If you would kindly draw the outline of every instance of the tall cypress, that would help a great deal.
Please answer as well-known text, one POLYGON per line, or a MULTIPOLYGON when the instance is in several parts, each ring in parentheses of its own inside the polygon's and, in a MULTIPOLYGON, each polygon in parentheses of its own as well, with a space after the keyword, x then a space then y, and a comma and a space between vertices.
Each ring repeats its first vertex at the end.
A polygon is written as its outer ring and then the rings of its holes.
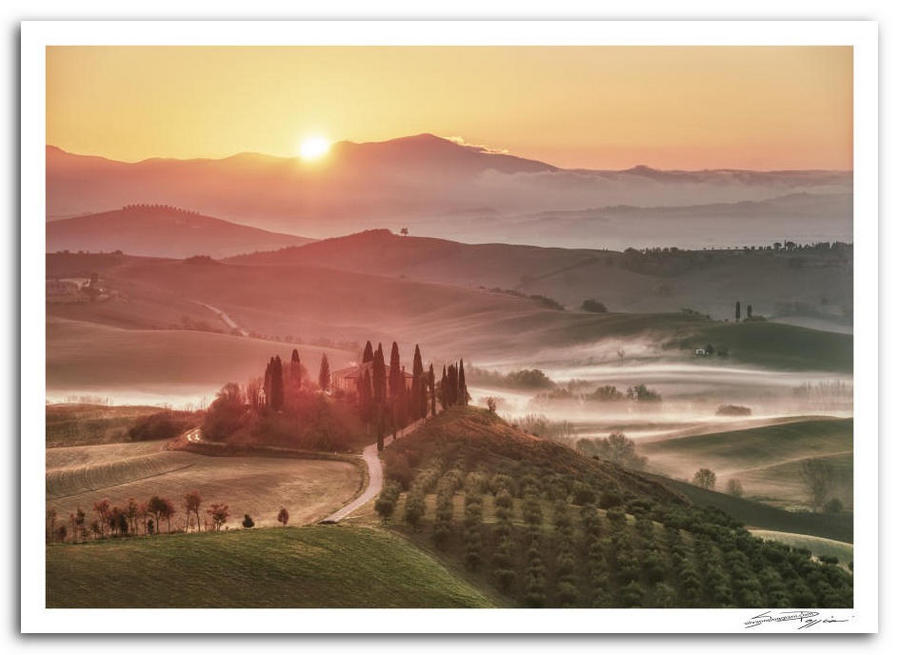
POLYGON ((290 376, 291 384, 295 387, 300 387, 302 380, 302 373, 300 357, 297 349, 295 348, 292 353, 290 368, 290 376))
POLYGON ((740 301, 736 301, 735 306, 735 320, 736 322, 740 321, 741 317, 741 305, 740 301))
POLYGON ((367 340, 363 353, 362 358, 362 363, 364 364, 373 360, 374 354, 372 346, 371 341, 367 340))
POLYGON ((273 362, 271 387, 272 389, 272 401, 271 406, 275 411, 279 411, 283 408, 284 400, 284 379, 282 363, 280 357, 276 355, 273 362))
POLYGON ((393 341, 390 358, 389 383, 390 396, 392 400, 396 400, 401 395, 401 388, 404 384, 400 363, 400 357, 397 343, 393 341))
POLYGON ((442 409, 446 409, 448 405, 447 386, 448 386, 447 379, 447 368, 444 364, 442 372, 442 377, 440 383, 440 397, 442 409))
POLYGON ((447 370, 447 405, 452 406, 457 404, 458 390, 458 375, 455 363, 451 364, 447 370))
POLYGON ((415 420, 422 418, 425 414, 425 407, 423 402, 425 382, 424 377, 424 372, 420 350, 418 343, 414 350, 412 390, 410 406, 410 416, 415 420))
POLYGON ((274 358, 271 358, 267 364, 264 377, 264 383, 263 387, 265 396, 265 400, 266 406, 271 408, 273 395, 272 386, 272 370, 274 363, 274 358))
POLYGON ((319 378, 319 384, 323 391, 327 391, 330 387, 330 367, 327 355, 323 353, 320 365, 319 378))
POLYGON ((372 376, 374 401, 376 405, 383 405, 386 399, 386 373, 383 352, 381 344, 379 344, 378 348, 374 353, 373 357, 372 376))
POLYGON ((428 379, 428 384, 430 396, 431 415, 436 416, 435 378, 434 368, 432 362, 429 366, 428 379))
POLYGON ((465 378, 464 364, 463 359, 460 358, 458 380, 458 396, 457 403, 466 407, 469 398, 465 378))

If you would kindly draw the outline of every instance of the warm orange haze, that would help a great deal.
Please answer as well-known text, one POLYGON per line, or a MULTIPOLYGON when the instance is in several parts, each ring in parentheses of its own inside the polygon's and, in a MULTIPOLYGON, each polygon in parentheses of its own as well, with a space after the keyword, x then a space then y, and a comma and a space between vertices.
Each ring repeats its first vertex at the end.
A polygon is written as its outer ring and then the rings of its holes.
POLYGON ((568 168, 623 169, 639 164, 672 169, 737 168, 763 170, 792 169, 848 169, 852 167, 852 50, 844 47, 127 47, 50 47, 47 51, 47 142, 72 152, 132 161, 154 157, 219 158, 247 151, 295 158, 297 142, 307 134, 325 133, 335 140, 369 142, 428 132, 568 168))
POLYGON ((829 608, 853 607, 854 526, 852 48, 832 47, 347 47, 52 47, 47 50, 46 232, 47 607, 363 607, 702 608, 829 608))

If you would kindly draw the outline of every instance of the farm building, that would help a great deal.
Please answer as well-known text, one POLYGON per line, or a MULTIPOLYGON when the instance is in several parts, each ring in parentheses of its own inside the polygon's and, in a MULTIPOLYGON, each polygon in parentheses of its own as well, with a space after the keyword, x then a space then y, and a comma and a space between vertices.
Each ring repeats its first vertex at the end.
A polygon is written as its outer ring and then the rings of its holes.
MULTIPOLYGON (((365 371, 368 370, 370 379, 372 379, 372 362, 367 362, 359 366, 355 364, 351 366, 336 370, 331 373, 331 386, 332 390, 338 390, 355 393, 357 391, 360 379, 365 375, 365 371)), ((407 391, 412 388, 412 384, 413 376, 402 367, 402 373, 407 391)))

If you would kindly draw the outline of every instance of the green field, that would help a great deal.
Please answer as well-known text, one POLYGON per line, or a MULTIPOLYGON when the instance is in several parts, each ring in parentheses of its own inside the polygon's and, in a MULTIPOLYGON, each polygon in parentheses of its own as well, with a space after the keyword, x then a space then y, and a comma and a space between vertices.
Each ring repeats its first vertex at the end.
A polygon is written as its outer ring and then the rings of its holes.
POLYGON ((745 495, 783 506, 804 505, 808 499, 800 473, 803 460, 826 459, 834 466, 835 474, 833 496, 839 498, 846 507, 852 507, 852 475, 853 419, 817 418, 753 428, 640 443, 639 450, 648 457, 651 469, 679 479, 690 479, 698 468, 707 467, 717 473, 717 488, 724 489, 729 479, 740 479, 745 495))
POLYGON ((444 566, 402 538, 384 531, 340 526, 315 526, 302 528, 276 528, 115 540, 76 545, 52 545, 47 548, 47 607, 309 607, 332 608, 373 607, 491 607, 488 597, 455 577, 444 566))
POLYGON ((671 490, 681 494, 697 506, 709 506, 717 508, 745 525, 748 529, 755 528, 810 535, 852 543, 853 539, 853 517, 851 513, 831 514, 804 512, 789 512, 766 504, 713 491, 706 490, 691 484, 645 473, 645 477, 653 478, 671 490))
POLYGON ((690 337, 673 341, 673 345, 688 349, 702 347, 709 343, 719 350, 726 347, 729 352, 729 359, 779 370, 812 370, 851 373, 853 368, 853 336, 770 322, 750 322, 732 324, 715 323, 699 326, 690 337))
POLYGON ((750 530, 753 535, 760 538, 784 543, 792 547, 806 549, 817 557, 836 557, 841 564, 847 564, 853 561, 853 544, 824 538, 792 533, 764 530, 750 530))

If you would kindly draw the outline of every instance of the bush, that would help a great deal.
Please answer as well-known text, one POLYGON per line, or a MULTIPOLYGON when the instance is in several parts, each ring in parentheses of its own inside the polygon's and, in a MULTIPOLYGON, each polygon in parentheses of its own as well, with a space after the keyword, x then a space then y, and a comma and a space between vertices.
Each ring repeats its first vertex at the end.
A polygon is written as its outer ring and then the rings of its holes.
POLYGON ((581 307, 582 311, 596 313, 607 313, 607 308, 604 303, 601 302, 594 299, 588 299, 582 302, 581 307))
POLYGON ((575 490, 573 496, 573 503, 577 505, 588 505, 596 502, 596 495, 593 489, 584 483, 576 483, 575 490))
POLYGON ((253 520, 249 514, 245 514, 242 523, 242 527, 246 529, 253 528, 255 524, 253 520))
POLYGON ((733 478, 728 481, 727 486, 727 494, 737 497, 743 497, 743 489, 741 481, 737 479, 733 478))
POLYGON ((196 422, 195 415, 185 412, 163 411, 141 418, 128 431, 129 441, 145 441, 171 439, 176 437, 192 427, 196 422))
POLYGON ((716 415, 721 416, 747 416, 751 415, 751 409, 748 407, 728 404, 719 406, 716 412, 716 415))
POLYGON ((837 498, 833 498, 827 502, 824 507, 825 512, 834 514, 839 513, 843 510, 843 505, 841 501, 837 498))

